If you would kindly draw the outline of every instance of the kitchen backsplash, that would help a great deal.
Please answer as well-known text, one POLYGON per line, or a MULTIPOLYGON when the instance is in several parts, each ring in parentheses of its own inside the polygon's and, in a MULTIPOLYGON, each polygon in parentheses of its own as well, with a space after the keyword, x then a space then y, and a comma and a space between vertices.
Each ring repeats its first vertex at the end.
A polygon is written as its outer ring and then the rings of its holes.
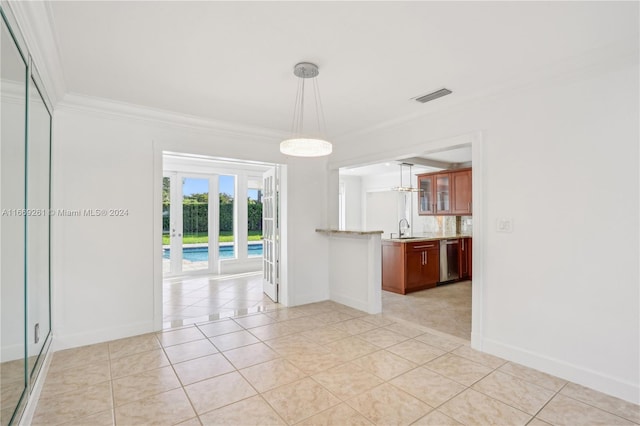
POLYGON ((452 234, 457 233, 472 234, 472 216, 419 216, 416 221, 413 228, 415 233, 441 233, 452 234))

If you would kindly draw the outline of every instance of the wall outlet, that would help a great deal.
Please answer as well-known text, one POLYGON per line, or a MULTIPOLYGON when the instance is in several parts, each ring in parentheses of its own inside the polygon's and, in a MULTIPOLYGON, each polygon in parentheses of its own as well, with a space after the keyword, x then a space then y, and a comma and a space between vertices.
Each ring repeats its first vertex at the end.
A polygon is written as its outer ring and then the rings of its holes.
POLYGON ((497 221, 496 226, 496 230, 499 232, 509 233, 513 231, 513 219, 511 218, 498 218, 497 221))

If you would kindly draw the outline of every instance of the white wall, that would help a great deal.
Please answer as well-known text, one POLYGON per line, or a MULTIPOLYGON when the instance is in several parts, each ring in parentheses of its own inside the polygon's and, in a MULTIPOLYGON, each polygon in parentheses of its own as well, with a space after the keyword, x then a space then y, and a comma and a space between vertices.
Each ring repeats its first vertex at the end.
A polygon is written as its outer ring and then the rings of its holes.
POLYGON ((53 202, 55 208, 75 209, 96 208, 122 208, 130 211, 127 217, 53 217, 53 310, 56 348, 72 347, 151 331, 158 326, 154 324, 154 305, 160 300, 158 282, 161 250, 154 226, 154 210, 161 199, 154 193, 161 191, 161 155, 162 150, 287 164, 289 180, 288 213, 288 290, 283 299, 291 305, 327 299, 328 294, 326 241, 316 236, 314 228, 326 226, 326 160, 292 159, 282 156, 278 151, 277 143, 253 136, 218 132, 204 128, 195 128, 147 120, 138 120, 119 115, 83 111, 67 103, 56 109, 53 154, 54 167, 53 202))
POLYGON ((632 401, 640 402, 639 371, 640 321, 638 260, 639 256, 638 72, 637 52, 632 56, 551 80, 463 107, 347 138, 337 144, 331 167, 359 163, 366 148, 368 160, 416 150, 434 141, 481 130, 483 139, 481 152, 474 153, 474 171, 478 155, 482 158, 482 188, 474 188, 482 195, 484 223, 474 223, 474 236, 480 231, 483 240, 473 242, 484 255, 479 321, 474 320, 474 331, 482 349, 632 401), (513 218, 513 233, 497 233, 495 223, 499 217, 513 218))
POLYGON ((344 175, 340 176, 340 182, 344 184, 345 196, 345 229, 350 230, 358 230, 363 229, 362 216, 363 201, 362 192, 362 179, 358 176, 351 176, 344 175))

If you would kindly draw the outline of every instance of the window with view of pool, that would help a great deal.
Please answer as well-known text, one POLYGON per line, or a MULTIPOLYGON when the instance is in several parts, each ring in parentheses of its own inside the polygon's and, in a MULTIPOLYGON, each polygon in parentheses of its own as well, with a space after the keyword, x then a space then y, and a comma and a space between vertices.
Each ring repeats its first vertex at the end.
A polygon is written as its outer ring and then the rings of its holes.
MULTIPOLYGON (((183 259, 191 262, 208 261, 208 246, 198 247, 193 247, 185 246, 183 249, 183 259)), ((235 257, 235 245, 221 245, 219 248, 219 259, 229 259, 235 257)), ((251 257, 262 256, 263 252, 263 243, 248 243, 248 256, 251 257)), ((168 259, 170 258, 170 248, 163 248, 163 258, 168 259)))

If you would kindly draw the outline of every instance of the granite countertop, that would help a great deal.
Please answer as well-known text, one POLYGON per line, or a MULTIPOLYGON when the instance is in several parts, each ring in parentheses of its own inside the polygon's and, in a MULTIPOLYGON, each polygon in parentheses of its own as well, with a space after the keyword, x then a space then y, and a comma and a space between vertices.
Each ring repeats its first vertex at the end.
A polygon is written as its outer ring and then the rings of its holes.
POLYGON ((461 238, 470 238, 473 236, 469 234, 458 234, 454 233, 450 234, 434 233, 427 233, 407 238, 383 238, 382 241, 389 241, 393 242, 404 243, 426 241, 433 241, 446 239, 461 238))
POLYGON ((315 229, 316 232, 330 234, 334 234, 357 235, 366 235, 381 234, 384 232, 381 230, 368 231, 360 230, 348 230, 328 229, 315 229))

